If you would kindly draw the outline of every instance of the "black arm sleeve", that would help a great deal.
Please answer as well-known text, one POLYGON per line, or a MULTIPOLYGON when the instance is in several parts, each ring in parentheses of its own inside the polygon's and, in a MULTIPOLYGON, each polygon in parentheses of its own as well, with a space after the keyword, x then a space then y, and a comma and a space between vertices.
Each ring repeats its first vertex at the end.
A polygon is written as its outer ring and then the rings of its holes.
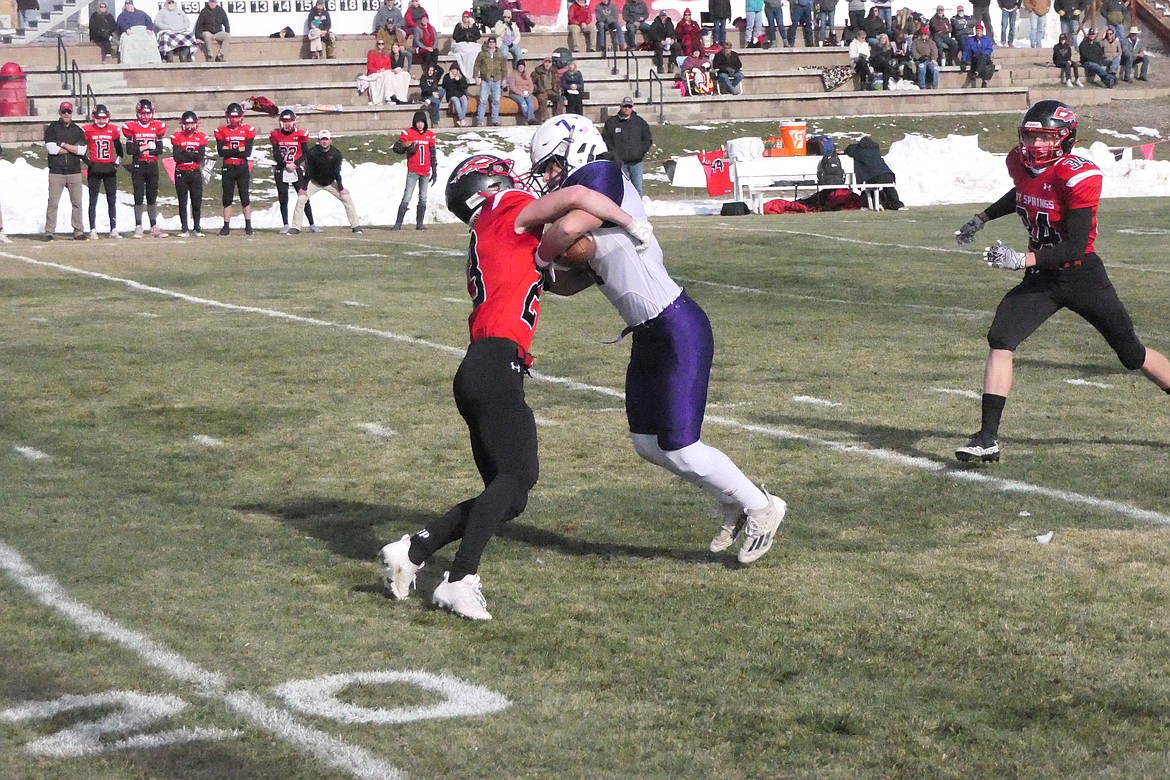
POLYGON ((195 157, 191 152, 180 146, 176 145, 173 149, 173 158, 175 162, 179 164, 195 162, 197 161, 195 157))
POLYGON ((124 151, 122 143, 120 138, 115 138, 113 143, 114 147, 115 155, 118 159, 124 156, 124 151))
POLYGON ((1015 213, 1016 191, 1014 187, 994 203, 987 207, 984 211, 987 215, 989 221, 1015 213))
POLYGON ((1091 206, 1070 211, 1065 218, 1066 240, 1058 244, 1045 246, 1036 251, 1036 267, 1042 270, 1053 270, 1065 263, 1076 261, 1084 258, 1092 225, 1093 213, 1091 206))

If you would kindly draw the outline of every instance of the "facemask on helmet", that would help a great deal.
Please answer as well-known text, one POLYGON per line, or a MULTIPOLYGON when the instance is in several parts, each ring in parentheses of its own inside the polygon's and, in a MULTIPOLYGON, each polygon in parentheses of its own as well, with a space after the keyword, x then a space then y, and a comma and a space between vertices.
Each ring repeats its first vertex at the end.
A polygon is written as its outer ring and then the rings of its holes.
POLYGON ((1017 148, 1024 163, 1034 171, 1039 171, 1053 164, 1071 152, 1076 139, 1078 121, 1074 111, 1064 103, 1054 100, 1045 100, 1037 103, 1028 110, 1021 121, 1018 131, 1019 143, 1017 148))
POLYGON ((184 131, 190 133, 195 131, 198 126, 198 118, 195 112, 191 111, 187 111, 183 113, 180 122, 181 126, 184 131))
POLYGON ((600 133, 591 121, 581 115, 565 114, 548 119, 539 127, 533 137, 530 147, 531 171, 532 183, 539 191, 554 190, 560 186, 566 177, 578 168, 594 160, 608 150, 600 133), (553 178, 547 179, 544 175, 553 162, 561 169, 553 178))
POLYGON ((105 105, 97 104, 92 113, 92 122, 98 127, 103 128, 108 125, 110 117, 110 113, 105 105))
POLYGON ((492 155, 483 154, 470 157, 457 166, 449 178, 445 192, 448 209, 462 221, 470 225, 474 220, 484 202, 497 192, 523 186, 514 173, 512 161, 492 155))
POLYGON ((296 122, 296 115, 292 110, 286 109, 279 114, 279 124, 281 129, 287 133, 295 130, 296 122))
POLYGON ((225 116, 229 126, 234 128, 241 126, 243 122, 244 112, 242 106, 237 103, 230 103, 225 112, 225 116))
POLYGON ((139 122, 145 124, 153 120, 154 115, 152 103, 148 100, 144 99, 138 102, 136 106, 136 117, 139 122))

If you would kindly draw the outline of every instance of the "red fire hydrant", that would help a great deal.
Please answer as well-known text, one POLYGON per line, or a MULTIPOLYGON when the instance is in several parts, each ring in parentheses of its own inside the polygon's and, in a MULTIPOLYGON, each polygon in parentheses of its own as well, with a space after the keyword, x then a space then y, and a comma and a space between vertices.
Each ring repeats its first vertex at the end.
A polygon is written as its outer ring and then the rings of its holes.
POLYGON ((9 62, 0 67, 0 116, 28 116, 27 87, 26 75, 18 64, 14 62, 9 62))

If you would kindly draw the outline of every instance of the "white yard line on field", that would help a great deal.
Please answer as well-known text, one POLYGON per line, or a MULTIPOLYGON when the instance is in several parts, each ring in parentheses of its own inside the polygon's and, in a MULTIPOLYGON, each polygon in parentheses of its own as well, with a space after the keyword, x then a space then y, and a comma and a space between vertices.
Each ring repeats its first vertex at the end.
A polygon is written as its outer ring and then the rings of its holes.
POLYGON ((26 446, 15 446, 14 451, 18 454, 27 459, 32 461, 47 460, 52 457, 44 452, 34 448, 26 446))
POLYGON ((978 400, 982 397, 980 393, 969 390, 948 388, 934 387, 936 388, 931 388, 933 392, 958 396, 966 398, 978 400))
MULTIPOLYGON (((905 467, 920 469, 953 479, 981 484, 1004 492, 1023 493, 1043 496, 1068 503, 1082 505, 1137 521, 1170 526, 1170 516, 1121 502, 1017 481, 991 477, 975 471, 955 469, 951 464, 855 444, 833 441, 781 429, 751 424, 728 418, 707 416, 708 422, 784 440, 797 441, 849 455, 857 455, 905 467)), ((426 348, 462 357, 466 348, 450 346, 390 332, 301 316, 266 308, 226 303, 150 286, 131 280, 47 261, 42 261, 0 251, 0 257, 124 285, 134 290, 162 295, 197 304, 235 312, 257 314, 286 321, 336 329, 426 348)), ((586 383, 570 378, 549 376, 533 371, 533 379, 608 397, 624 399, 624 392, 615 389, 586 383)))
POLYGON ((76 600, 54 579, 36 570, 14 549, 0 540, 0 571, 37 601, 59 614, 83 632, 95 635, 131 651, 146 663, 176 680, 192 685, 194 692, 203 697, 221 701, 232 711, 254 725, 287 741, 296 749, 312 755, 326 764, 361 780, 397 780, 405 778, 405 774, 362 748, 350 745, 339 738, 300 723, 286 710, 268 704, 254 694, 229 688, 229 681, 224 675, 204 669, 142 633, 125 627, 103 613, 76 600))

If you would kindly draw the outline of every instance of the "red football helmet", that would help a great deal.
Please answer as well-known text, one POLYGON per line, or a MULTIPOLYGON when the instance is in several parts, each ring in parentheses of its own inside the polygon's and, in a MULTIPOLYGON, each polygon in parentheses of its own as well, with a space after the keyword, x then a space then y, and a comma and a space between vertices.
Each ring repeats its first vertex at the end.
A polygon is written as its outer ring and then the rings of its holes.
POLYGON ((136 106, 136 118, 140 123, 145 124, 153 120, 154 116, 153 106, 150 100, 146 99, 141 99, 136 106))
POLYGON ((458 165, 449 178, 445 192, 448 209, 463 222, 470 224, 487 198, 499 191, 524 187, 513 171, 513 161, 488 154, 472 156, 458 165))

